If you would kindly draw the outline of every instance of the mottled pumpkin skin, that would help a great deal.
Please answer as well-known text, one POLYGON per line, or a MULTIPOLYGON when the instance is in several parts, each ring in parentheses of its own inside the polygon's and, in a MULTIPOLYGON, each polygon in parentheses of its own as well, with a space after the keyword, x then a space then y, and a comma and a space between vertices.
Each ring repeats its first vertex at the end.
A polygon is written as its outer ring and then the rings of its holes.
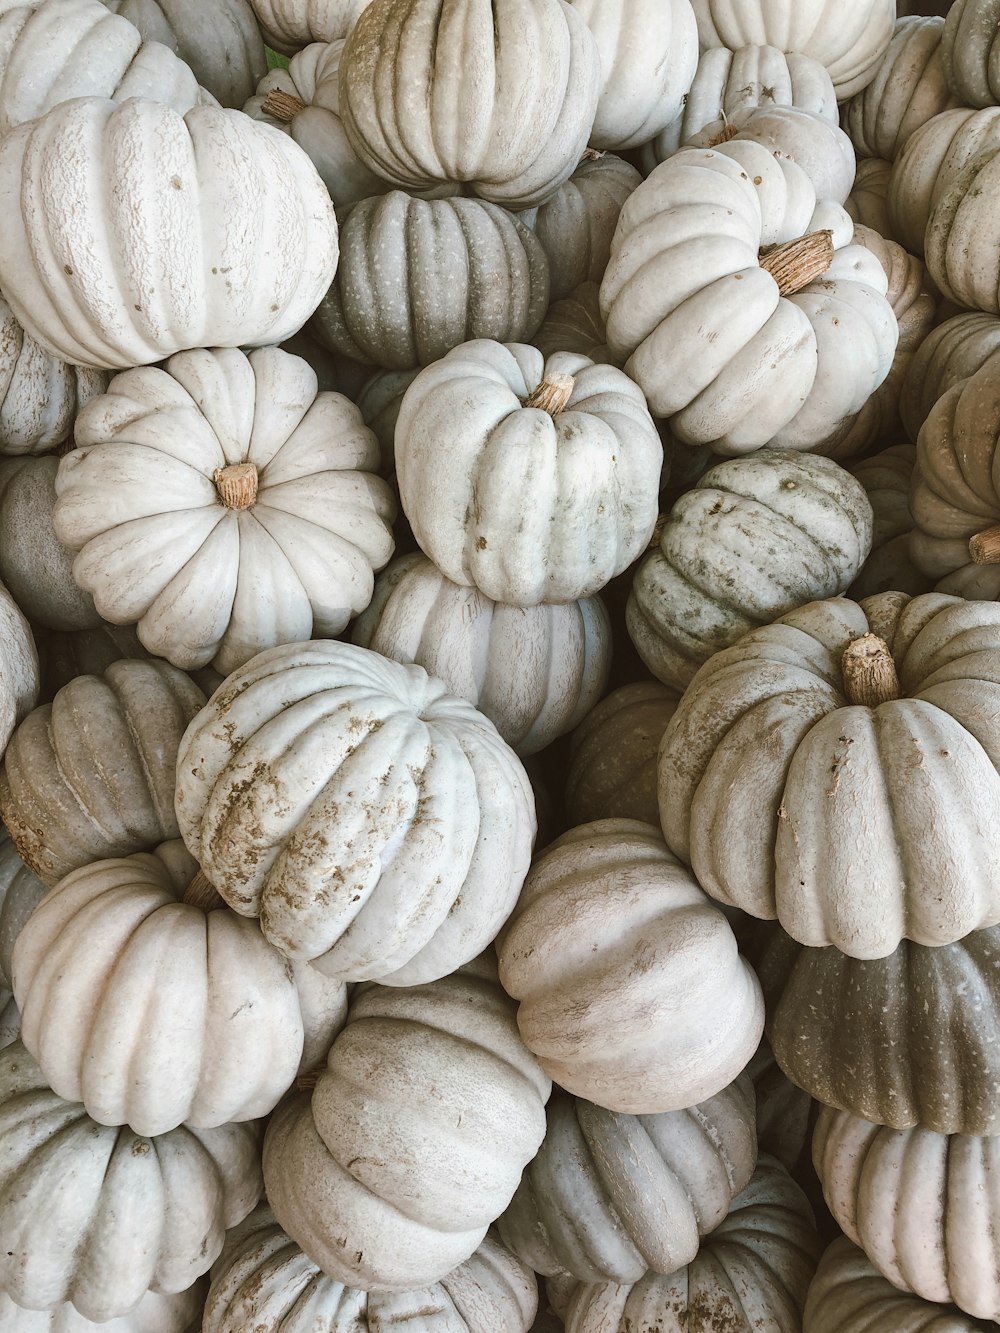
POLYGON ((955 384, 975 374, 1000 347, 1000 318, 983 312, 966 311, 953 315, 930 331, 915 352, 906 372, 900 398, 900 417, 907 436, 913 444, 917 443, 920 430, 937 400, 955 384))

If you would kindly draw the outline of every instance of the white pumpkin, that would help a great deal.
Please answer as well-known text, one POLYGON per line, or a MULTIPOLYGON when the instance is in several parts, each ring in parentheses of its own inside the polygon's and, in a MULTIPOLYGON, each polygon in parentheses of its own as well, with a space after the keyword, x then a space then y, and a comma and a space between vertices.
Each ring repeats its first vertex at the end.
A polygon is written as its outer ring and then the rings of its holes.
POLYGON ((344 39, 371 0, 252 0, 253 8, 268 44, 276 51, 288 55, 312 42, 330 42, 344 39))
POLYGON ((910 252, 920 257, 925 256, 925 238, 930 212, 943 178, 947 177, 951 164, 978 157, 983 138, 995 133, 995 123, 1000 116, 996 107, 979 112, 962 107, 939 112, 912 134, 891 167, 888 193, 889 231, 884 233, 899 241, 910 252))
POLYGON ((5 587, 0 583, 0 755, 5 750, 17 724, 30 712, 38 698, 40 686, 38 654, 28 622, 5 587))
POLYGON ((205 1297, 205 1281, 200 1280, 185 1291, 173 1294, 163 1294, 149 1290, 131 1311, 116 1318, 98 1323, 87 1319, 68 1303, 43 1311, 28 1310, 15 1304, 5 1293, 0 1293, 0 1324, 7 1333, 194 1333, 205 1297))
POLYGON ((956 0, 948 8, 941 44, 944 70, 949 85, 956 95, 957 102, 964 106, 976 108, 996 106, 1000 98, 1000 72, 997 67, 1000 54, 997 25, 997 7, 993 0, 956 0))
POLYGON ((844 207, 854 221, 870 228, 882 237, 891 238, 895 235, 889 213, 888 196, 892 164, 878 158, 861 158, 858 163, 854 185, 850 194, 844 203, 844 207))
POLYGON ((982 312, 965 311, 951 316, 929 332, 915 352, 905 375, 900 397, 900 418, 908 439, 916 445, 920 430, 938 399, 954 385, 976 373, 1000 346, 1000 317, 982 312))

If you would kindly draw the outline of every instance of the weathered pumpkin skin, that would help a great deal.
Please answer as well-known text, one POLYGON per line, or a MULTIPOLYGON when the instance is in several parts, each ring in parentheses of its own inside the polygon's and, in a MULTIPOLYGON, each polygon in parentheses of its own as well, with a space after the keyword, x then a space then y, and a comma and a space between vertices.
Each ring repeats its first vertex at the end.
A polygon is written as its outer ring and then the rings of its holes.
POLYGON ((440 0, 373 0, 351 30, 342 64, 341 111, 347 133, 359 157, 377 174, 406 190, 447 182, 463 182, 478 196, 515 209, 539 204, 571 174, 587 144, 600 94, 601 62, 597 43, 579 12, 561 0, 512 0, 496 11, 479 8, 466 0, 452 10, 440 0))
POLYGON ((378 579, 370 606, 353 622, 351 642, 401 663, 417 663, 488 717, 508 744, 521 756, 536 753, 573 728, 604 693, 611 664, 611 623, 599 596, 568 603, 521 608, 493 602, 476 589, 452 583, 419 551, 393 562, 378 579))
POLYGON ((192 68, 200 84, 211 92, 223 107, 238 108, 242 106, 266 71, 267 65, 262 36, 249 0, 147 0, 102 0, 106 7, 134 24, 146 40, 161 42, 175 52, 192 68))
POLYGON ((929 332, 915 353, 906 374, 900 399, 900 417, 907 436, 913 444, 917 443, 920 430, 938 399, 955 384, 975 374, 1000 347, 1000 318, 981 312, 964 312, 952 316, 929 332))
POLYGON ((830 944, 858 959, 877 959, 892 954, 903 937, 927 945, 944 945, 1000 920, 1000 878, 990 832, 1000 818, 1000 714, 992 705, 1000 684, 1000 606, 931 593, 915 598, 888 594, 863 606, 843 598, 809 603, 714 655, 693 679, 664 736, 659 755, 661 821, 670 850, 692 865, 699 882, 719 901, 782 924, 800 942, 816 947, 830 944), (847 701, 841 659, 849 643, 873 630, 888 644, 899 676, 900 696, 870 709, 847 701))
POLYGON ((764 1021, 757 980, 740 954, 728 921, 666 848, 657 829, 632 820, 608 819, 570 829, 535 858, 518 903, 497 942, 501 982, 519 1002, 518 1023, 523 1039, 548 1074, 566 1090, 612 1111, 641 1115, 679 1110, 715 1095, 738 1075, 756 1049, 764 1021))
POLYGON ((809 1291, 803 1315, 802 1333, 992 1333, 995 1322, 976 1319, 964 1314, 953 1306, 940 1306, 899 1290, 882 1276, 862 1251, 841 1235, 824 1252, 809 1291))
POLYGON ((162 661, 124 660, 111 663, 101 676, 79 676, 59 691, 52 702, 28 714, 7 747, 0 776, 0 811, 22 860, 50 887, 72 870, 96 860, 150 849, 178 834, 173 804, 176 757, 183 730, 206 701, 203 693, 186 674, 162 661))
POLYGON ((855 602, 882 592, 897 591, 914 596, 931 591, 934 582, 913 563, 909 549, 913 523, 909 502, 912 475, 916 459, 916 447, 908 443, 891 446, 854 464, 850 471, 865 489, 873 510, 874 519, 872 549, 858 576, 847 592, 855 602))
POLYGON ((905 941, 888 957, 876 960, 852 960, 834 948, 803 948, 778 928, 764 926, 748 950, 764 990, 768 1012, 767 1035, 776 1059, 789 1078, 821 1103, 899 1130, 921 1125, 942 1134, 994 1135, 1000 1131, 1000 1113, 994 1092, 1000 1073, 1000 1054, 993 1039, 1000 1016, 1000 934, 997 927, 973 932, 955 944, 930 949, 905 941))
POLYGON ((101 1127, 87 1115, 82 1105, 62 1100, 47 1085, 37 1065, 21 1043, 12 1044, 0 1055, 0 1117, 5 1151, 0 1171, 0 1221, 5 1243, 0 1254, 0 1279, 4 1292, 20 1305, 42 1310, 70 1302, 84 1317, 102 1322, 129 1313, 150 1289, 165 1294, 184 1292, 211 1264, 223 1245, 224 1231, 244 1218, 260 1198, 259 1129, 253 1122, 197 1131, 183 1126, 153 1141, 124 1127, 101 1127))
POLYGON ((970 123, 957 137, 942 167, 931 198, 924 238, 924 255, 929 273, 944 297, 958 306, 1000 315, 1000 262, 996 253, 1000 246, 1000 227, 993 210, 983 206, 983 196, 990 196, 1000 175, 1000 107, 992 106, 976 116, 988 118, 986 124, 970 123))
POLYGON ((739 6, 720 0, 693 0, 702 47, 724 46, 734 50, 755 41, 811 56, 827 67, 840 101, 863 89, 874 77, 892 36, 895 13, 895 0, 855 0, 839 5, 828 0, 754 0, 739 6))
POLYGON ((859 156, 894 161, 912 133, 934 115, 962 104, 953 94, 946 79, 942 37, 946 24, 940 16, 918 17, 897 18, 892 39, 874 78, 865 89, 847 101, 842 111, 841 124, 850 137, 859 156))
POLYGON ((18 1306, 4 1293, 0 1293, 0 1319, 6 1333, 192 1333, 197 1327, 205 1296, 205 1282, 200 1280, 185 1291, 167 1295, 150 1291, 144 1295, 137 1306, 127 1314, 97 1324, 81 1315, 71 1304, 64 1304, 50 1310, 34 1311, 18 1306))
POLYGON ((649 1272, 635 1284, 579 1284, 571 1291, 565 1318, 566 1333, 716 1333, 781 1333, 801 1327, 802 1308, 822 1248, 809 1204, 801 1190, 775 1160, 763 1155, 751 1182, 734 1200, 727 1218, 703 1243, 697 1256, 688 1266, 668 1277, 649 1272))
POLYGON ((892 165, 887 199, 890 222, 890 235, 919 257, 925 257, 925 239, 930 213, 943 181, 954 163, 977 155, 981 136, 990 133, 997 118, 995 107, 979 112, 963 107, 939 112, 912 134, 892 165))
POLYGON ((259 917, 264 936, 292 958, 315 962, 326 975, 343 981, 376 979, 404 987, 444 976, 488 946, 512 909, 527 869, 536 825, 532 792, 522 765, 488 719, 416 665, 401 665, 352 644, 317 640, 268 650, 231 675, 187 728, 178 755, 176 811, 185 842, 223 898, 241 915, 259 917))
POLYGON ((472 1255, 512 1197, 523 1169, 539 1149, 545 1130, 544 1107, 551 1085, 517 1034, 514 1005, 497 983, 494 959, 485 955, 448 976, 414 989, 366 986, 354 992, 345 1028, 331 1046, 326 1068, 312 1092, 290 1097, 272 1116, 264 1143, 264 1184, 276 1220, 328 1276, 353 1287, 402 1291, 435 1282, 472 1255))
POLYGON ((40 688, 39 659, 30 626, 7 589, 0 583, 0 754, 5 750, 16 727, 29 713, 38 699, 40 688))
POLYGON ((313 42, 331 42, 345 39, 370 0, 252 0, 253 8, 268 44, 272 49, 289 55, 313 42))
POLYGON ((202 105, 181 116, 169 107, 138 97, 119 105, 103 98, 76 98, 13 130, 0 142, 0 208, 6 221, 0 239, 0 286, 19 323, 49 351, 75 364, 114 369, 151 364, 185 348, 248 346, 280 342, 301 327, 329 287, 338 263, 337 228, 333 204, 310 159, 285 135, 238 112, 202 105), (121 181, 127 205, 105 193, 105 180, 121 181))
POLYGON ((748 1077, 743 1075, 713 1098, 682 1111, 644 1117, 618 1115, 556 1089, 547 1104, 547 1135, 497 1226, 504 1242, 539 1274, 552 1275, 565 1271, 580 1281, 634 1283, 649 1270, 670 1274, 693 1260, 703 1239, 725 1219, 734 1197, 748 1185, 756 1165, 757 1153, 753 1089, 748 1077))
POLYGON ((647 555, 635 573, 626 612, 627 630, 646 666, 664 684, 682 691, 709 657, 751 630, 810 600, 842 594, 860 571, 872 544, 872 509, 862 486, 831 459, 764 449, 749 457, 727 461, 709 469, 674 505, 661 527, 658 547, 647 555))
POLYGON ((997 32, 1000 9, 995 0, 955 0, 948 10, 941 42, 942 58, 945 76, 960 105, 976 108, 995 107, 1000 100, 1000 74, 997 67, 1000 50, 997 32))
POLYGON ((22 862, 5 829, 0 826, 0 987, 11 991, 12 965, 11 961, 14 944, 24 925, 49 889, 22 862))
POLYGON ((862 158, 858 162, 854 185, 843 205, 855 223, 867 226, 883 237, 896 239, 889 213, 888 195, 892 165, 884 160, 875 158, 862 158))
POLYGON ((228 1234, 225 1247, 214 1267, 201 1333, 245 1333, 246 1329, 264 1327, 271 1333, 375 1333, 388 1327, 421 1333, 528 1333, 538 1304, 537 1285, 533 1271, 490 1234, 470 1258, 428 1288, 401 1292, 372 1292, 349 1287, 325 1275, 281 1229, 266 1204, 261 1204, 246 1220, 228 1234))
POLYGON ((896 1286, 931 1301, 954 1304, 967 1313, 995 1321, 1000 1320, 1000 1253, 995 1239, 1000 1211, 1000 1138, 937 1134, 921 1127, 895 1131, 841 1111, 823 1107, 813 1136, 813 1160, 828 1206, 847 1236, 862 1248, 881 1273, 896 1286))

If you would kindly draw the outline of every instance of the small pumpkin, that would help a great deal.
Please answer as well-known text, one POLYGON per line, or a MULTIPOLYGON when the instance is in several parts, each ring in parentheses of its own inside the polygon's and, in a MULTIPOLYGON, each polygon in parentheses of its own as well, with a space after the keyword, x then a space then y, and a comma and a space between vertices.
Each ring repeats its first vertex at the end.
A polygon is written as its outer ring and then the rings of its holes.
POLYGON ((989 134, 997 117, 995 107, 981 112, 962 107, 939 112, 912 134, 891 167, 887 200, 891 228, 887 233, 918 257, 925 257, 925 237, 931 209, 942 184, 942 177, 956 160, 978 156, 982 134, 989 134))

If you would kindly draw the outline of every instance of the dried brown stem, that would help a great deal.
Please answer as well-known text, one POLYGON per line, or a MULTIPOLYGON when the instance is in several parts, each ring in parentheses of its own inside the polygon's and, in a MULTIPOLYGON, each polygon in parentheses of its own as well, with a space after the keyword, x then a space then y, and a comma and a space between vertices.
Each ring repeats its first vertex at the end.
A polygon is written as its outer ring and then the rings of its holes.
POLYGON ((883 639, 872 633, 867 633, 851 642, 845 650, 842 659, 842 671, 845 694, 851 704, 873 708, 900 697, 900 688, 895 665, 890 649, 883 639))
POLYGON ((200 867, 186 890, 182 900, 185 904, 199 908, 207 912, 226 906, 225 901, 212 884, 200 867))
POLYGON ((525 401, 525 407, 540 409, 555 417, 565 409, 574 389, 574 377, 566 373, 556 372, 543 378, 525 401))
POLYGON ((1000 524, 987 529, 973 536, 969 542, 969 552, 971 560, 975 563, 981 565, 1000 564, 1000 524))
POLYGON ((261 108, 264 113, 276 119, 286 123, 290 122, 308 105, 303 100, 279 89, 272 89, 267 95, 261 108))
POLYGON ((214 470, 213 479, 220 498, 226 507, 238 510, 250 509, 256 501, 258 490, 258 471, 254 463, 241 463, 214 470))
POLYGON ((759 257, 760 266, 770 273, 777 283, 781 295, 785 297, 795 294, 824 273, 829 268, 835 253, 831 230, 822 230, 764 250, 759 257))

